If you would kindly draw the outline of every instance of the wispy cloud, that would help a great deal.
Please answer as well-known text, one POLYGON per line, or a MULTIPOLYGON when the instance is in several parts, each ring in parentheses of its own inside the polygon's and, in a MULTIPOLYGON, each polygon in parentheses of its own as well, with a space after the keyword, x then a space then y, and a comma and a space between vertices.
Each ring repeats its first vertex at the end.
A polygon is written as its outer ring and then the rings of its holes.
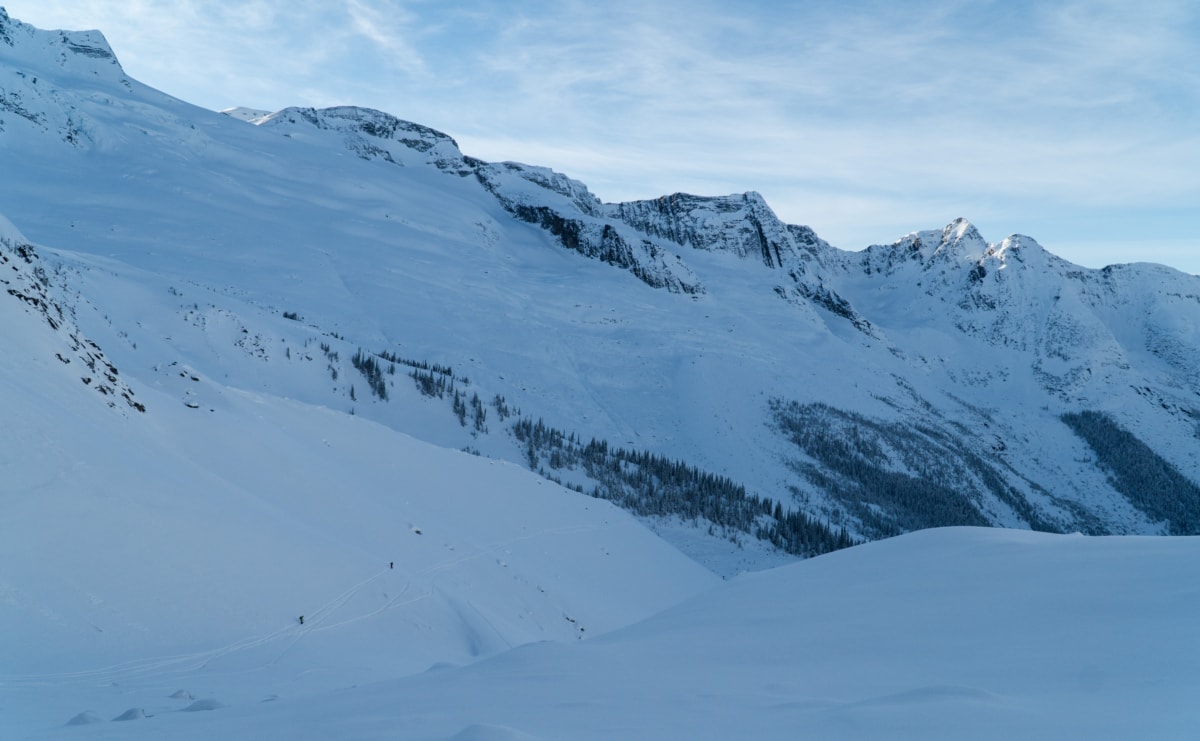
POLYGON ((369 3, 364 0, 346 0, 345 7, 354 33, 370 42, 390 60, 392 65, 408 74, 416 76, 426 74, 426 65, 420 52, 409 40, 418 33, 415 29, 419 27, 419 18, 398 3, 369 3))
MULTIPOLYGON (((1180 43, 1148 40, 1114 49, 1113 37, 1122 16, 1083 33, 1065 10, 1047 20, 1037 13, 1010 20, 994 37, 985 18, 975 18, 956 5, 931 4, 925 13, 896 10, 825 17, 780 17, 774 25, 744 20, 742 29, 718 17, 691 17, 682 7, 667 20, 662 11, 629 10, 602 24, 591 9, 567 5, 572 13, 519 19, 503 27, 482 57, 503 95, 514 95, 509 116, 520 115, 529 100, 542 116, 570 126, 569 135, 621 128, 614 140, 652 142, 657 149, 678 141, 719 146, 732 154, 762 141, 803 153, 801 160, 827 166, 831 155, 848 162, 880 163, 885 171, 953 175, 929 160, 942 160, 959 169, 992 168, 1003 162, 1029 167, 1066 158, 1081 162, 1142 144, 1139 132, 1179 126, 1154 112, 1155 92, 1145 84, 1157 69, 1181 67, 1180 43), (1147 62, 1146 46, 1158 49, 1156 63, 1147 62), (1133 79, 1121 69, 1136 69, 1133 79)), ((1091 181, 1096 167, 1059 169, 1049 180, 1057 184, 1072 170, 1091 181)), ((1196 97, 1195 91, 1173 90, 1171 98, 1196 97)), ((860 178, 869 167, 851 166, 849 174, 860 178)))
MULTIPOLYGON (((643 144, 662 172, 695 169, 695 159, 672 165, 661 157, 691 151, 713 165, 714 181, 741 172, 757 178, 786 171, 797 183, 833 181, 846 191, 886 189, 903 194, 1051 199, 1063 206, 1148 206, 1161 201, 1197 201, 1200 189, 1193 173, 1200 162, 1200 143, 1193 125, 1198 107, 1192 60, 1200 53, 1194 32, 1197 13, 1180 4, 1145 13, 1129 12, 1121 4, 1053 7, 1030 6, 997 19, 1001 6, 980 14, 978 4, 927 3, 853 8, 834 15, 780 15, 774 24, 753 22, 754 38, 727 33, 683 13, 674 25, 613 32, 594 42, 632 100, 652 102, 648 107, 616 107, 605 114, 609 122, 631 121, 633 142, 643 144), (640 49, 660 67, 637 60, 640 49)), ((571 85, 551 84, 562 106, 571 85)), ((536 78, 523 87, 537 89, 536 78)))

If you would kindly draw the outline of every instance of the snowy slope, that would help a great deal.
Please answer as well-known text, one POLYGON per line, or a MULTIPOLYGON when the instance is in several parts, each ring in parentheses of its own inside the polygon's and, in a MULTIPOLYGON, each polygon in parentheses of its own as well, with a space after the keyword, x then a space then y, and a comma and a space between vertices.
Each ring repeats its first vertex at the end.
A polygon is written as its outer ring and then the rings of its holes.
MULTIPOLYGON (((576 463, 555 468, 555 450, 513 440, 496 399, 563 434, 681 461, 744 486, 748 496, 769 499, 863 539, 931 525, 984 524, 1095 532, 1193 532, 1191 521, 1170 521, 1113 487, 1105 464, 1061 415, 1101 411, 1186 479, 1200 480, 1194 449, 1200 412, 1199 280, 1158 266, 1122 266, 1099 271, 1072 266, 1020 235, 990 244, 964 220, 855 253, 833 248, 805 227, 782 224, 757 194, 708 198, 678 194, 647 202, 603 205, 582 183, 543 168, 471 159, 445 133, 361 108, 289 109, 247 122, 195 108, 127 79, 97 33, 40 32, 6 17, 0 49, 0 154, 9 177, 0 182, 0 207, 70 279, 80 324, 100 340, 131 380, 165 388, 177 363, 204 380, 358 414, 433 442, 523 463, 590 491, 597 479, 576 463), (408 367, 383 380, 384 402, 348 362, 360 350, 447 369, 491 414, 477 425, 458 425, 446 399, 429 400, 404 380, 408 367), (882 498, 886 478, 905 493, 882 498), (837 439, 861 441, 834 455, 837 439)), ((671 535, 698 556, 706 548, 684 529, 671 535)), ((744 545, 757 526, 735 526, 744 545)))
MULTIPOLYGON (((147 706, 177 682, 221 689, 222 702, 259 702, 266 694, 300 697, 361 682, 465 663, 532 641, 575 641, 637 620, 711 585, 717 578, 667 545, 612 505, 564 490, 512 465, 430 446, 359 417, 247 391, 210 387, 203 410, 180 403, 171 390, 145 389, 145 413, 79 381, 80 361, 68 352, 71 339, 103 361, 102 350, 65 321, 53 324, 23 294, 0 294, 6 345, 0 380, 6 414, 0 549, 0 655, 4 737, 59 724, 53 719, 99 687, 147 706)), ((7 265, 23 248, 20 234, 3 223, 0 246, 7 265)), ((177 367, 171 371, 181 385, 205 385, 177 367)))
POLYGON ((445 669, 300 699, 283 696, 272 702, 231 702, 212 712, 181 712, 190 702, 165 697, 181 681, 159 680, 148 694, 95 688, 87 698, 100 722, 86 727, 42 727, 32 738, 171 738, 259 737, 511 741, 517 739, 702 739, 887 738, 920 739, 1188 738, 1200 722, 1195 704, 1200 650, 1189 637, 1198 608, 1196 538, 1079 537, 961 528, 926 531, 855 548, 725 583, 641 623, 586 642, 531 644, 463 668, 445 669), (130 723, 107 721, 140 702, 152 716, 130 723))
POLYGON ((473 160, 445 133, 364 108, 207 112, 129 80, 99 32, 39 31, 0 14, 0 215, 0 294, 0 404, 8 421, 0 435, 0 736, 20 738, 587 738, 874 737, 1183 736, 1194 726, 1194 538, 1092 538, 946 528, 888 540, 720 584, 720 578, 844 544, 839 528, 863 539, 945 523, 1125 533, 1196 532, 1200 390, 1200 282, 1157 265, 1086 270, 1059 260, 1027 236, 990 243, 964 220, 855 253, 835 249, 804 227, 782 224, 757 194, 602 204, 582 183, 540 167, 473 160), (641 518, 545 479, 617 499, 641 518), (1141 468, 1116 469, 1111 441, 1141 468), (648 523, 708 569, 651 534, 648 523))

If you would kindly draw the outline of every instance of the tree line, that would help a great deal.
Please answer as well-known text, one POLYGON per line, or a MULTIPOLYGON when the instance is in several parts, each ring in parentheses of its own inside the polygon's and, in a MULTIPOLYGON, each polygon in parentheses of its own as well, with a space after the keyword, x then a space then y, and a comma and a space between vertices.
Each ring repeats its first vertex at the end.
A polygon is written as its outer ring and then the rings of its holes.
POLYGON ((526 417, 516 421, 512 427, 515 438, 525 445, 525 458, 530 468, 561 484, 562 473, 568 470, 582 471, 593 483, 589 491, 581 485, 563 484, 594 497, 610 501, 639 516, 675 516, 694 522, 706 521, 730 534, 741 534, 769 542, 788 553, 808 557, 851 546, 855 543, 844 528, 834 528, 802 512, 784 510, 780 502, 748 493, 742 485, 727 477, 704 471, 693 465, 656 454, 610 446, 606 441, 593 439, 585 443, 573 433, 566 433, 526 417))
POLYGON ((1060 417, 1094 452, 1100 465, 1108 474, 1110 484, 1153 521, 1166 523, 1171 535, 1200 535, 1200 487, 1107 414, 1095 410, 1064 414, 1060 417))

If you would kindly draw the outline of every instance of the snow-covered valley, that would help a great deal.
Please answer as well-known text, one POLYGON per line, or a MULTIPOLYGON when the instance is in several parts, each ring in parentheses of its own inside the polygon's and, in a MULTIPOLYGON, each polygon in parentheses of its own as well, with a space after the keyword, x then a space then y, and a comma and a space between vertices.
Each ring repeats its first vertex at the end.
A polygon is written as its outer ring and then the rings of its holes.
POLYGON ((757 194, 604 205, 580 183, 539 167, 471 159, 446 134, 357 107, 217 115, 127 79, 101 34, 39 31, 0 13, 0 320, 7 346, 0 363, 0 466, 0 736, 22 738, 714 738, 1187 736, 1200 722, 1186 701, 1200 677, 1190 635, 1198 541, 1192 538, 1071 536, 1200 533, 1200 278, 1150 264, 1087 270, 1062 261, 1027 236, 989 243, 965 220, 856 253, 836 249, 804 227, 781 224, 757 194), (799 562, 796 558, 926 527, 968 525, 912 533, 799 562))

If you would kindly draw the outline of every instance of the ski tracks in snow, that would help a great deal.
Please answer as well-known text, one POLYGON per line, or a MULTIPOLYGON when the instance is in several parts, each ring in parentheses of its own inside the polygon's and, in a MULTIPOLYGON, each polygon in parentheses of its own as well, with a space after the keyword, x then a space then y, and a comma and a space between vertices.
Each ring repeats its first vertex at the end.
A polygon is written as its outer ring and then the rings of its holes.
POLYGON ((57 685, 80 682, 103 683, 117 683, 157 676, 188 673, 205 669, 217 660, 279 641, 287 641, 286 645, 268 661, 242 670, 252 672, 275 664, 307 635, 341 628, 426 599, 433 594, 433 584, 417 595, 411 595, 413 579, 453 569, 467 562, 487 557, 503 562, 495 554, 516 543, 546 536, 569 535, 603 529, 597 525, 578 525, 555 528, 547 528, 481 547, 476 546, 471 553, 437 562, 410 573, 409 578, 399 592, 378 608, 330 623, 332 617, 365 588, 394 570, 386 567, 355 584, 305 616, 305 623, 286 624, 268 633, 252 636, 201 652, 143 658, 96 668, 65 672, 18 675, 0 675, 0 688, 57 685))
MULTIPOLYGON (((229 655, 249 650, 291 637, 288 648, 311 630, 316 629, 332 614, 342 607, 362 589, 388 572, 385 568, 337 596, 313 612, 310 620, 304 624, 286 624, 271 632, 246 638, 208 650, 194 653, 145 658, 92 669, 68 672, 22 675, 0 675, 0 688, 34 685, 48 685, 79 681, 102 682, 116 682, 167 674, 180 674, 203 669, 215 661, 229 655)), ((407 583, 400 596, 388 603, 394 602, 409 589, 407 583)), ((251 672, 270 663, 266 664, 246 669, 251 672)), ((338 623, 325 629, 342 624, 338 623)))

